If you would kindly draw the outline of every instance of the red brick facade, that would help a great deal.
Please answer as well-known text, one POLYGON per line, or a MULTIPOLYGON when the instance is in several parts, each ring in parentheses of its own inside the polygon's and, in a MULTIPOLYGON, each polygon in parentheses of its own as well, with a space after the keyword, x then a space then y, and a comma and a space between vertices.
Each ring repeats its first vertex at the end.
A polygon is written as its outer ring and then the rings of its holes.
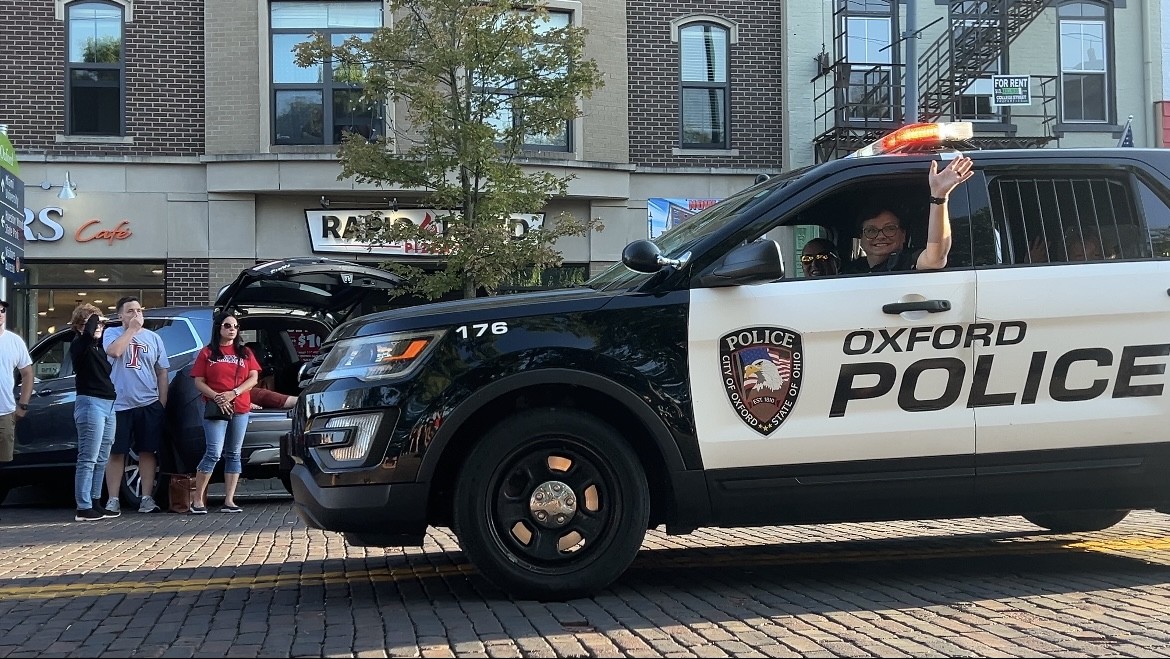
POLYGON ((116 156, 168 155, 197 156, 203 152, 204 132, 204 93, 203 0, 139 0, 134 2, 133 21, 124 24, 123 47, 125 67, 125 136, 132 139, 132 144, 98 144, 58 143, 57 136, 65 134, 65 22, 55 19, 53 0, 0 0, 0 16, 8 17, 0 25, 0 69, 6 72, 6 83, 0 90, 0 122, 8 125, 9 136, 19 153, 64 156, 89 155, 116 156))
POLYGON ((777 172, 782 165, 781 2, 759 0, 736 3, 684 0, 668 3, 657 0, 628 0, 627 5, 628 34, 630 150, 631 162, 641 165, 673 167, 712 167, 755 168, 777 172), (714 16, 736 23, 738 30, 738 43, 731 44, 729 53, 731 106, 730 125, 731 148, 738 151, 738 156, 674 156, 671 150, 680 146, 679 93, 679 45, 671 40, 671 20, 695 14, 714 16))

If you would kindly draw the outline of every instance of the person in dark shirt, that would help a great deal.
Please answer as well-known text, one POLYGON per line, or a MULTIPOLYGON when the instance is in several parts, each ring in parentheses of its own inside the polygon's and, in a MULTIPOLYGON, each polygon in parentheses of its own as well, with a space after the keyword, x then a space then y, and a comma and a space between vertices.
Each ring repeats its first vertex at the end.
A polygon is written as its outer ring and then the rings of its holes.
POLYGON ((118 515, 98 508, 95 504, 99 500, 106 467, 115 435, 116 419, 114 408, 115 390, 110 376, 111 367, 102 344, 102 335, 104 327, 99 309, 94 305, 86 303, 80 305, 72 312, 71 325, 76 334, 70 345, 70 356, 75 376, 77 397, 73 408, 78 440, 75 479, 76 521, 94 521, 118 515))
POLYGON ((959 155, 940 171, 937 161, 932 160, 928 179, 930 190, 930 206, 926 247, 915 251, 906 249, 907 234, 896 214, 884 207, 871 207, 864 210, 860 217, 860 242, 865 255, 847 264, 844 271, 848 273, 864 273, 936 269, 945 268, 952 241, 948 207, 950 192, 973 175, 971 158, 959 155))

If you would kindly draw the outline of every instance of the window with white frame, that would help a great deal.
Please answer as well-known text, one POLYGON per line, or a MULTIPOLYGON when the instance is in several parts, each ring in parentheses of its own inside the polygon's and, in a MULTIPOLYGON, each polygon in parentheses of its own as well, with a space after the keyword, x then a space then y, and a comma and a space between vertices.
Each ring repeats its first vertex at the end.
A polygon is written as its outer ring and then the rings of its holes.
POLYGON ((385 133, 384 100, 364 98, 365 67, 359 65, 346 65, 336 62, 327 62, 301 67, 296 64, 294 47, 311 39, 314 33, 325 34, 336 47, 352 36, 367 41, 382 24, 382 4, 379 0, 327 1, 272 0, 270 8, 273 120, 273 143, 279 145, 339 145, 345 133, 357 133, 373 141, 385 133))
POLYGON ((1091 2, 1066 2, 1058 5, 1059 33, 1059 46, 1061 69, 1061 119, 1065 122, 1107 122, 1110 116, 1109 65, 1109 24, 1106 6, 1091 2))
POLYGON ((680 90, 681 148, 730 149, 729 125, 730 105, 729 61, 730 30, 721 25, 707 22, 697 22, 680 27, 678 35, 680 54, 680 90))
POLYGON ((66 133, 73 135, 119 136, 124 133, 124 94, 125 78, 123 42, 124 13, 122 6, 112 3, 87 1, 72 3, 66 6, 66 36, 67 40, 66 75, 66 133))
MULTIPOLYGON (((517 111, 512 101, 522 91, 515 82, 507 81, 498 84, 480 87, 482 91, 495 97, 497 109, 486 119, 486 123, 494 127, 501 134, 505 131, 523 126, 523 111, 517 111)), ((566 121, 562 129, 544 134, 525 132, 523 146, 524 150, 563 151, 571 151, 570 122, 566 121)), ((540 35, 556 29, 564 29, 571 25, 572 17, 571 13, 560 11, 549 11, 544 19, 536 22, 537 40, 533 47, 540 48, 540 35)), ((551 78, 565 75, 566 70, 547 70, 545 74, 551 78)))

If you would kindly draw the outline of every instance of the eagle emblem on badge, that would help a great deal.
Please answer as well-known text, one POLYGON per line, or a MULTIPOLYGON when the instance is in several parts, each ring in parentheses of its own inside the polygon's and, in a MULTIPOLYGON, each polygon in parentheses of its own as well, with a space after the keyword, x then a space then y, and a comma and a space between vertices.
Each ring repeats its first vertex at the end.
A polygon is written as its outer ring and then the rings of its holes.
POLYGON ((801 338, 797 332, 780 327, 753 327, 726 334, 720 340, 720 363, 724 390, 737 414, 746 425, 762 435, 769 435, 781 425, 794 408, 800 389, 803 362, 801 338))

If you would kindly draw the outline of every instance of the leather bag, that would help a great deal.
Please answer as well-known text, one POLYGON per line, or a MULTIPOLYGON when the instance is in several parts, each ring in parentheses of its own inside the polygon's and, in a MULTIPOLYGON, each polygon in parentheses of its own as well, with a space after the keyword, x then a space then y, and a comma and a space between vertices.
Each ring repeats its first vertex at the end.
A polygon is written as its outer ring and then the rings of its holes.
POLYGON ((169 511, 176 513, 188 513, 194 502, 196 493, 196 480, 194 475, 180 474, 171 474, 169 481, 169 511))
POLYGON ((205 410, 204 417, 206 420, 219 421, 230 421, 233 417, 233 411, 225 412, 215 400, 208 400, 205 404, 205 410))

